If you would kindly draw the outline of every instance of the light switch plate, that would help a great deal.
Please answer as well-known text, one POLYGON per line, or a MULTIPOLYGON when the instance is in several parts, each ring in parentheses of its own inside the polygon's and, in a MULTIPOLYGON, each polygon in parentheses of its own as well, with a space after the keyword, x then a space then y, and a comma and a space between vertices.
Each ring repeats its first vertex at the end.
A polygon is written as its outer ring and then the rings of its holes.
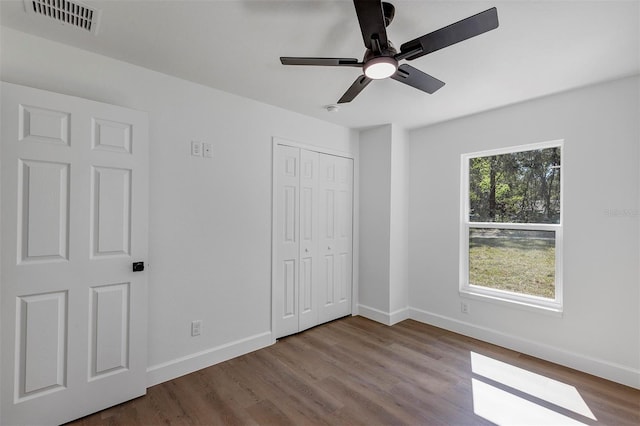
POLYGON ((213 158, 212 145, 211 143, 203 143, 203 156, 207 158, 213 158))
POLYGON ((202 143, 198 141, 191 141, 191 155, 194 156, 201 156, 202 154, 202 143))

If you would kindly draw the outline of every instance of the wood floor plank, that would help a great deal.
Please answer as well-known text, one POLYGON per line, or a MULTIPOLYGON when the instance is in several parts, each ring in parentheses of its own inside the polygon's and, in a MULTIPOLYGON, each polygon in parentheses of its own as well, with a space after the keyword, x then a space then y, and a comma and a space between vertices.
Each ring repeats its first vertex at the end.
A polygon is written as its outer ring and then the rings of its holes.
MULTIPOLYGON (((526 355, 411 320, 404 321, 391 327, 359 317, 347 317, 280 340, 274 345, 150 388, 145 396, 75 421, 70 424, 87 426, 104 425, 358 425, 491 425, 491 419, 478 416, 476 385, 490 387, 500 393, 525 401, 535 410, 550 410, 562 418, 573 419, 587 425, 620 426, 640 424, 640 391, 526 355), (594 418, 543 395, 538 395, 482 375, 472 369, 472 356, 495 361, 511 371, 522 371, 565 384, 586 404, 594 418)), ((502 401, 492 401, 499 408, 502 401)))
POLYGON ((252 415, 253 419, 259 424, 266 425, 276 425, 289 426, 287 425, 295 426, 296 424, 273 403, 268 400, 263 400, 248 408, 248 412, 252 415))
POLYGON ((357 418, 362 419, 368 424, 406 424, 407 420, 403 418, 404 416, 396 410, 389 404, 381 403, 382 399, 388 401, 388 395, 383 392, 376 392, 368 388, 363 388, 357 383, 346 380, 342 380, 335 377, 331 377, 320 381, 319 386, 336 395, 345 402, 345 406, 349 408, 353 416, 357 418))

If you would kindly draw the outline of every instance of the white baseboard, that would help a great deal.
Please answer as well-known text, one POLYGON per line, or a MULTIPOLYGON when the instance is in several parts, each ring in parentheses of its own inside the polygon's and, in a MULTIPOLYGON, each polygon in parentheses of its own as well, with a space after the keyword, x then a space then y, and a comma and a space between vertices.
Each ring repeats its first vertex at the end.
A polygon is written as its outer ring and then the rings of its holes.
MULTIPOLYGON (((640 389, 640 370, 565 350, 452 318, 411 307, 389 313, 363 305, 358 305, 358 314, 362 316, 386 325, 392 325, 407 319, 411 319, 484 341, 581 371, 635 388, 640 389)), ((271 345, 275 342, 270 331, 252 336, 149 367, 147 371, 147 387, 152 386, 271 345)))
POLYGON ((224 361, 246 354, 273 344, 275 340, 272 337, 272 333, 269 331, 205 350, 156 365, 147 368, 147 388, 155 385, 199 370, 224 361))
POLYGON ((411 307, 407 309, 409 318, 421 322, 494 344, 529 355, 600 377, 635 388, 640 389, 640 370, 598 359, 523 338, 437 314, 411 307))
POLYGON ((386 312, 370 307, 363 305, 358 305, 358 309, 359 315, 372 320, 378 322, 382 323, 386 325, 392 325, 409 318, 410 312, 408 308, 397 310, 393 312, 386 312))

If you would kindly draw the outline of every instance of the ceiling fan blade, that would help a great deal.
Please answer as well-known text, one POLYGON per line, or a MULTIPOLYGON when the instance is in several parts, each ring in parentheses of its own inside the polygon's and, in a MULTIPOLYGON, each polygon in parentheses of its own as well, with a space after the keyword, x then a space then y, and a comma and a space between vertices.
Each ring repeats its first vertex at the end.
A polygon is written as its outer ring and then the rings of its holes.
POLYGON ((341 66, 358 67, 362 67, 363 64, 354 58, 330 58, 308 57, 280 57, 281 63, 284 65, 299 65, 322 66, 341 66))
POLYGON ((391 78, 395 80, 403 83, 430 94, 432 94, 445 85, 445 83, 407 64, 401 64, 397 71, 391 78))
POLYGON ((499 24, 498 21, 497 10, 495 7, 472 16, 410 41, 403 44, 400 49, 400 53, 396 55, 396 59, 403 59, 412 60, 441 49, 497 28, 499 24))
POLYGON ((360 75, 354 82, 339 100, 338 104, 351 102, 355 98, 372 80, 364 75, 360 75))
POLYGON ((382 0, 354 0, 355 7, 365 46, 369 49, 375 50, 378 48, 372 40, 379 40, 379 48, 384 49, 388 48, 388 41, 382 4, 382 0))

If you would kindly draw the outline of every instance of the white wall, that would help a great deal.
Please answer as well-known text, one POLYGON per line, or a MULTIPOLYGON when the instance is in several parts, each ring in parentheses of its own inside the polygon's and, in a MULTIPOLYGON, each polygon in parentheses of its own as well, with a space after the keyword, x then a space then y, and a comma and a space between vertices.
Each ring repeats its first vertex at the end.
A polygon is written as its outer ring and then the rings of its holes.
POLYGON ((382 318, 389 313, 390 236, 391 158, 391 144, 392 130, 390 124, 362 131, 360 135, 359 192, 360 226, 359 248, 360 252, 359 261, 359 313, 382 322, 387 322, 382 318))
POLYGON ((391 169, 390 224, 390 291, 389 312, 394 317, 391 322, 393 323, 406 318, 406 310, 408 303, 408 288, 409 284, 408 273, 408 232, 409 152, 406 131, 397 125, 392 125, 391 154, 391 169))
POLYGON ((639 271, 640 113, 640 78, 633 77, 552 96, 410 132, 410 161, 409 264, 411 317, 490 341, 640 388, 640 284, 639 271), (564 138, 563 166, 564 194, 564 314, 560 317, 477 300, 470 300, 470 315, 461 314, 458 286, 460 179, 460 155, 464 153, 564 138))
POLYGON ((407 318, 408 280, 408 144, 405 131, 396 125, 390 124, 362 131, 360 135, 360 250, 359 304, 358 312, 362 315, 380 322, 390 325, 407 318))
POLYGON ((356 151, 358 134, 351 130, 101 56, 2 27, 0 77, 5 81, 147 111, 150 118, 150 159, 149 348, 149 383, 153 384, 272 342, 270 331, 271 221, 271 161, 272 137, 276 136, 347 153, 356 151), (213 143, 213 160, 190 156, 191 139, 213 143), (202 336, 190 338, 190 322, 196 319, 204 320, 202 336))

